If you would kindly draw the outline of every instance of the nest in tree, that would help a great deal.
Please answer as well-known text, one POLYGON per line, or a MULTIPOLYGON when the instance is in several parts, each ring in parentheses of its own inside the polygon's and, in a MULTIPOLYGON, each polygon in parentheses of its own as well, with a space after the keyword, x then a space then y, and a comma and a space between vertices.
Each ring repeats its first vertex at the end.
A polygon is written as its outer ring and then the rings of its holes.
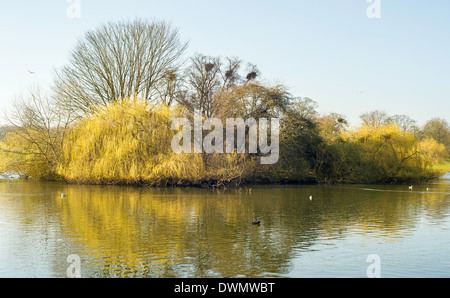
POLYGON ((169 81, 173 81, 176 80, 176 75, 174 71, 166 71, 166 77, 169 81))
POLYGON ((347 124, 347 122, 344 118, 340 117, 337 119, 337 122, 343 124, 347 124))
POLYGON ((233 73, 233 70, 229 69, 231 70, 226 71, 225 76, 227 77, 225 78, 229 78, 232 77, 233 73))
POLYGON ((214 66, 214 64, 212 63, 207 63, 206 62, 205 67, 206 72, 208 72, 212 70, 214 66))
POLYGON ((256 78, 257 76, 256 72, 252 72, 247 75, 247 80, 251 80, 256 78))

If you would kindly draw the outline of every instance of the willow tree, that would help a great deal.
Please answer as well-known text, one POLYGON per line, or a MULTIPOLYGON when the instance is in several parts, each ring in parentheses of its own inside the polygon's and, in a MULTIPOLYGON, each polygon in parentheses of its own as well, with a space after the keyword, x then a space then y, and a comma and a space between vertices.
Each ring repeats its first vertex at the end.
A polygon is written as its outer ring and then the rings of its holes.
POLYGON ((149 22, 145 20, 138 19, 133 21, 110 22, 101 26, 95 30, 87 32, 78 42, 70 54, 68 64, 56 71, 55 90, 63 99, 62 103, 67 107, 83 114, 94 112, 114 101, 131 96, 136 96, 148 102, 160 98, 160 94, 171 94, 161 89, 168 88, 168 81, 174 79, 181 65, 180 59, 187 47, 187 43, 181 41, 178 30, 171 27, 168 23, 161 21, 149 22))

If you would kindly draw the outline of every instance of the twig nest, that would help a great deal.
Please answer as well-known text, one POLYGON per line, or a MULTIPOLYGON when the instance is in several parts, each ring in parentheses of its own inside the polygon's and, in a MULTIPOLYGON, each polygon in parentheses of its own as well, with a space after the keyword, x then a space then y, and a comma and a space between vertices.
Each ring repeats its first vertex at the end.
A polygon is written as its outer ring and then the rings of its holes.
POLYGON ((214 67, 214 64, 212 63, 207 63, 203 66, 205 66, 206 73, 207 72, 211 71, 214 67))
POLYGON ((251 80, 256 78, 257 76, 256 72, 250 72, 247 76, 247 80, 251 80))

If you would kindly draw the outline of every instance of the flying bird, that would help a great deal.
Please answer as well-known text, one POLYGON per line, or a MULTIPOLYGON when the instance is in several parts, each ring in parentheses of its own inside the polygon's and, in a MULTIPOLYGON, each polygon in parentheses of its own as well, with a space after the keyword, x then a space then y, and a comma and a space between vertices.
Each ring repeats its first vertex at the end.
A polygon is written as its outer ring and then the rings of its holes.
POLYGON ((29 74, 35 74, 35 72, 28 70, 29 74))

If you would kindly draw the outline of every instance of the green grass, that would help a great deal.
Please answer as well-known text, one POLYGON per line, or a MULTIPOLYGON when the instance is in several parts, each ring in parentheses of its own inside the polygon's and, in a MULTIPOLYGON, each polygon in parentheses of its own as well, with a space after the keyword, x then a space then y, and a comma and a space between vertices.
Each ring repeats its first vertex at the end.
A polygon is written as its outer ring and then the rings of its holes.
POLYGON ((446 160, 446 161, 436 165, 433 165, 433 170, 443 173, 448 172, 450 172, 450 159, 446 160))

